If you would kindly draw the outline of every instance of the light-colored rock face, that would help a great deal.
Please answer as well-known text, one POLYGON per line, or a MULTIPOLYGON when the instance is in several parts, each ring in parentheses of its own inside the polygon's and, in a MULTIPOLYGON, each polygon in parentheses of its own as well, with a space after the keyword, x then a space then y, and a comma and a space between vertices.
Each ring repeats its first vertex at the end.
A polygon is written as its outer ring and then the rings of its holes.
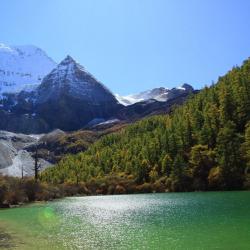
POLYGON ((0 169, 4 168, 13 164, 12 158, 13 159, 15 157, 16 151, 14 147, 9 143, 5 141, 1 140, 0 141, 0 169))
MULTIPOLYGON (((34 174, 33 167, 34 169, 34 160, 31 155, 31 153, 26 150, 26 147, 30 146, 38 142, 41 135, 31 135, 17 134, 4 131, 0 131, 0 173, 12 176, 16 176, 21 177, 23 172, 23 176, 30 176, 34 174)), ((39 161, 43 169, 51 165, 47 161, 41 159, 39 161)))
POLYGON ((56 63, 52 59, 47 56, 45 52, 38 48, 34 46, 10 46, 0 43, 0 95, 3 93, 14 93, 24 89, 27 91, 32 90, 39 84, 40 84, 44 76, 48 74, 55 66, 56 68, 56 63))
POLYGON ((165 102, 171 99, 175 98, 184 93, 189 93, 193 91, 194 90, 191 85, 187 84, 183 84, 182 86, 175 88, 170 89, 162 87, 156 88, 146 91, 141 92, 137 94, 133 94, 125 96, 116 95, 117 100, 122 104, 126 106, 136 103, 149 100, 154 99, 161 102, 165 102))

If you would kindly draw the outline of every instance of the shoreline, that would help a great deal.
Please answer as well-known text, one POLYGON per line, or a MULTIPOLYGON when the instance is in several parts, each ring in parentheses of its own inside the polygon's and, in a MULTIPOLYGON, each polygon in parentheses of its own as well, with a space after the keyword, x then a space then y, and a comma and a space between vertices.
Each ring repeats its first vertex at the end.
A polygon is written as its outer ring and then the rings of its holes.
MULTIPOLYGON (((155 194, 171 194, 176 193, 180 194, 195 193, 209 193, 228 192, 250 192, 250 190, 246 189, 242 190, 218 190, 198 191, 193 191, 173 192, 169 192, 171 191, 165 192, 152 192, 138 193, 134 193, 114 194, 81 194, 69 196, 66 196, 58 198, 47 200, 36 201, 26 202, 21 204, 13 205, 8 204, 3 207, 2 208, 0 204, 0 211, 2 210, 18 208, 29 205, 41 204, 45 204, 46 203, 64 199, 68 198, 87 197, 94 197, 113 196, 117 196, 136 195, 155 194)), ((1 227, 0 229, 0 237, 1 235, 1 227)), ((0 239, 1 241, 1 236, 0 239)))

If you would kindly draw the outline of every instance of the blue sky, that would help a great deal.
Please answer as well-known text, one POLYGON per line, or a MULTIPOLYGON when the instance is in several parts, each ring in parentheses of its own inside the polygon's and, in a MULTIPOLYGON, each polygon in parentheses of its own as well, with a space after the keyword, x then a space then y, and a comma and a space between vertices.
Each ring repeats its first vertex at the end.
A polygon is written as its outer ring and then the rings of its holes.
POLYGON ((31 44, 39 46, 58 62, 68 54, 73 57, 115 93, 128 94, 156 87, 163 86, 171 88, 185 82, 189 83, 198 88, 217 80, 218 76, 224 74, 234 65, 240 65, 242 61, 250 56, 250 1, 245 0, 94 0, 7 0, 1 1, 0 32, 0 42, 16 45, 31 44))

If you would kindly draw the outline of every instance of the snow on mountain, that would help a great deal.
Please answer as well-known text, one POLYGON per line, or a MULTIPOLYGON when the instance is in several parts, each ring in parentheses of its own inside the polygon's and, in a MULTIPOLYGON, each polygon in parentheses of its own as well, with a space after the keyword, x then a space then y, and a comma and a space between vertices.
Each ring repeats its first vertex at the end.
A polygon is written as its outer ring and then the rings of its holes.
POLYGON ((143 99, 141 98, 137 98, 133 96, 135 95, 120 96, 122 95, 116 94, 115 95, 115 96, 118 102, 123 105, 126 106, 131 105, 138 102, 143 101, 143 99))
POLYGON ((39 48, 31 45, 23 46, 11 46, 0 43, 0 95, 3 93, 13 93, 18 92, 24 88, 26 89, 26 91, 33 89, 39 84, 40 84, 44 76, 48 74, 56 65, 56 64, 52 59, 48 57, 46 53, 39 48))
POLYGON ((41 84, 37 89, 38 103, 46 102, 51 99, 55 99, 60 98, 63 94, 84 100, 88 101, 92 104, 96 104, 101 103, 104 101, 108 101, 117 102, 115 98, 111 92, 101 83, 96 79, 90 73, 85 70, 85 68, 78 63, 71 57, 67 56, 63 61, 44 78, 41 84))
POLYGON ((185 92, 192 92, 194 88, 190 85, 185 83, 181 86, 176 88, 169 89, 163 87, 155 88, 151 90, 144 91, 137 94, 133 94, 125 96, 121 96, 118 94, 115 95, 117 100, 122 104, 126 106, 136 103, 149 100, 154 99, 160 102, 164 102, 173 98, 185 92))
MULTIPOLYGON (((94 122, 99 119, 98 123, 105 122, 117 117, 120 111, 124 108, 121 104, 128 106, 140 102, 144 102, 143 110, 147 108, 155 110, 164 102, 194 91, 190 85, 185 84, 177 88, 169 89, 162 87, 126 96, 115 95, 71 57, 67 56, 61 63, 57 64, 51 59, 40 49, 34 46, 8 46, 0 43, 0 129, 17 132, 30 133, 42 133, 50 131, 57 128, 68 131, 79 129, 94 122), (159 101, 154 105, 155 100, 159 101)), ((130 119, 129 115, 137 114, 139 111, 132 110, 138 108, 140 104, 135 107, 129 107, 129 111, 123 111, 125 119, 130 119)), ((25 158, 25 153, 19 153, 15 152, 16 162, 21 158, 25 158)), ((6 157, 5 162, 10 161, 6 157)), ((139 112, 147 113, 144 110, 139 112)))

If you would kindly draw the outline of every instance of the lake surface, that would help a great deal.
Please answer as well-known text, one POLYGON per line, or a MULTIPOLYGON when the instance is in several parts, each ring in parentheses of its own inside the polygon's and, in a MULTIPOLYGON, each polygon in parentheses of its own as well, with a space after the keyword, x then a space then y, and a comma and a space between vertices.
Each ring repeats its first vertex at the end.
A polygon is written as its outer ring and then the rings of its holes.
POLYGON ((178 193, 108 196, 100 196, 69 198, 47 203, 35 204, 13 209, 0 210, 0 249, 75 249, 151 249, 182 249, 224 249, 229 250, 250 249, 250 192, 208 192, 206 193, 178 193))

